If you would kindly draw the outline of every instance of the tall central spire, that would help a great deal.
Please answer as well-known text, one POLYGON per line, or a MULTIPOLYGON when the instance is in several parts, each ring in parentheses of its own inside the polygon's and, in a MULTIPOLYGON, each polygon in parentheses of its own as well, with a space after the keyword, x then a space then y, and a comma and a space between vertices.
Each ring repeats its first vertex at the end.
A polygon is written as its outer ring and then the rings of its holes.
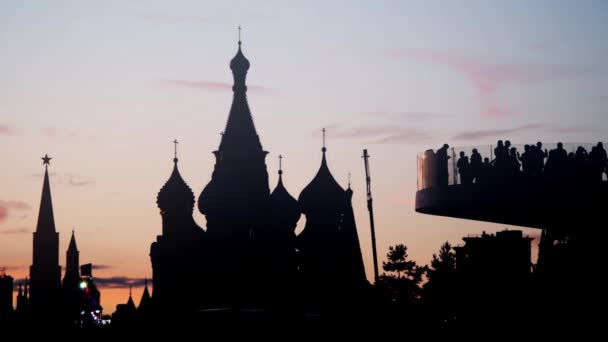
POLYGON ((239 34, 238 49, 236 54, 229 64, 232 71, 234 83, 232 88, 234 93, 232 104, 224 133, 220 145, 219 152, 226 152, 228 150, 235 149, 252 151, 253 150, 261 151, 262 147, 254 125, 252 117, 247 100, 247 93, 246 79, 247 73, 250 67, 250 63, 244 55, 241 48, 240 33, 241 29, 239 26, 239 34))

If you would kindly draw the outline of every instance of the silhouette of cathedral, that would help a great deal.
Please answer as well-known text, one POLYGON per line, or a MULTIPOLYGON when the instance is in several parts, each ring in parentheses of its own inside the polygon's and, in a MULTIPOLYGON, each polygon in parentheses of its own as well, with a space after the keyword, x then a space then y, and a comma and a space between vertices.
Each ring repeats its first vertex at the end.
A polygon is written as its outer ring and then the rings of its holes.
POLYGON ((191 310, 218 307, 262 307, 273 309, 299 302, 313 310, 326 306, 332 300, 356 290, 367 284, 351 202, 352 194, 350 187, 345 191, 332 176, 327 163, 324 131, 321 165, 315 177, 302 191, 298 200, 291 196, 283 184, 283 170, 280 164, 278 182, 274 190, 270 192, 265 158, 268 153, 263 148, 256 130, 247 100, 246 76, 251 64, 243 54, 239 38, 237 53, 230 63, 234 81, 233 90, 234 94, 226 126, 218 149, 214 151, 215 163, 211 179, 199 195, 197 207, 206 218, 206 231, 193 221, 194 193, 179 174, 176 142, 173 172, 158 194, 157 201, 162 220, 162 233, 151 246, 150 253, 153 270, 153 305, 160 310, 173 309, 191 310), (303 232, 296 237, 295 229, 302 212, 307 217, 303 232), (194 281, 197 291, 184 291, 182 280, 194 281))

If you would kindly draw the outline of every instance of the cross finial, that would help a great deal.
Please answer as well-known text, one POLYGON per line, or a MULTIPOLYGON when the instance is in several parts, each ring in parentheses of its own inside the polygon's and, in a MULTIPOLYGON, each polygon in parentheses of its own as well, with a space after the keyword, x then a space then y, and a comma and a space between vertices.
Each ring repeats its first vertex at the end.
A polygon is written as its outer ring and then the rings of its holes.
POLYGON ((280 155, 278 156, 279 162, 279 175, 282 175, 282 159, 283 159, 282 155, 280 155))
POLYGON ((239 24, 238 29, 238 44, 241 45, 241 32, 242 28, 239 24))
POLYGON ((177 155, 177 147, 178 143, 179 143, 177 139, 174 139, 173 143, 174 145, 174 161, 176 164, 178 160, 177 155))
POLYGON ((326 150, 326 146, 325 142, 326 138, 326 130, 324 127, 322 130, 323 141, 323 145, 322 150, 324 153, 326 150))
POLYGON ((50 160, 53 158, 49 157, 48 158, 48 154, 45 154, 45 156, 41 158, 43 161, 43 165, 46 165, 48 167, 49 164, 50 166, 50 160))

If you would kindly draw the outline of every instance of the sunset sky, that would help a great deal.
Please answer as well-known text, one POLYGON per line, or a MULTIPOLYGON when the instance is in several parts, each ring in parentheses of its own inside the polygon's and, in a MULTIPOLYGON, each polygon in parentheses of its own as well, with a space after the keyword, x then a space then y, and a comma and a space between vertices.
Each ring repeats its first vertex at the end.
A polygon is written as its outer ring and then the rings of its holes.
MULTIPOLYGON (((272 189, 277 182, 278 154, 283 154, 284 184, 295 198, 317 172, 321 157, 321 128, 327 128, 328 164, 335 178, 346 188, 349 171, 352 175, 353 201, 368 278, 373 278, 362 149, 369 149, 379 255, 384 257, 389 245, 405 243, 415 261, 426 265, 444 240, 460 245, 462 236, 505 229, 503 225, 415 214, 416 153, 448 143, 454 146, 488 145, 506 137, 516 144, 536 142, 594 142, 608 140, 608 1, 513 0, 509 1, 222 1, 1 1, 0 19, 0 267, 17 280, 27 276, 32 259, 32 233, 36 225, 44 169, 40 157, 49 153, 54 214, 60 237, 60 263, 65 266, 65 251, 74 227, 82 263, 91 262, 99 267, 93 272, 102 287, 102 305, 108 314, 128 298, 128 283, 135 282, 133 293, 138 304, 142 278, 152 276, 149 249, 162 227, 155 196, 172 171, 173 139, 179 139, 179 170, 197 196, 210 179, 214 159, 211 152, 217 148, 231 102, 232 75, 228 65, 237 48, 237 25, 242 25, 243 52, 252 64, 248 74, 249 102, 263 147, 270 152, 266 159, 272 189)), ((204 217, 195 209, 195 220, 204 227, 204 217)), ((524 229, 526 234, 537 236, 538 230, 524 229)))

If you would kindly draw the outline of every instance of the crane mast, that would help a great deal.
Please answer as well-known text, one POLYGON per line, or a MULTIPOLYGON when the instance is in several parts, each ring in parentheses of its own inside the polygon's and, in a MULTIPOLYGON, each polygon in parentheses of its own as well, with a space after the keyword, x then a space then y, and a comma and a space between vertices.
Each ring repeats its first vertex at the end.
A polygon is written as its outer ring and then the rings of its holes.
POLYGON ((372 249, 373 256, 374 276, 374 280, 377 284, 379 277, 378 262, 377 253, 375 232, 375 228, 373 210, 373 202, 371 192, 371 180, 369 164, 369 156, 366 148, 363 151, 363 156, 365 167, 366 178, 367 192, 367 206, 369 214, 371 235, 372 249))

